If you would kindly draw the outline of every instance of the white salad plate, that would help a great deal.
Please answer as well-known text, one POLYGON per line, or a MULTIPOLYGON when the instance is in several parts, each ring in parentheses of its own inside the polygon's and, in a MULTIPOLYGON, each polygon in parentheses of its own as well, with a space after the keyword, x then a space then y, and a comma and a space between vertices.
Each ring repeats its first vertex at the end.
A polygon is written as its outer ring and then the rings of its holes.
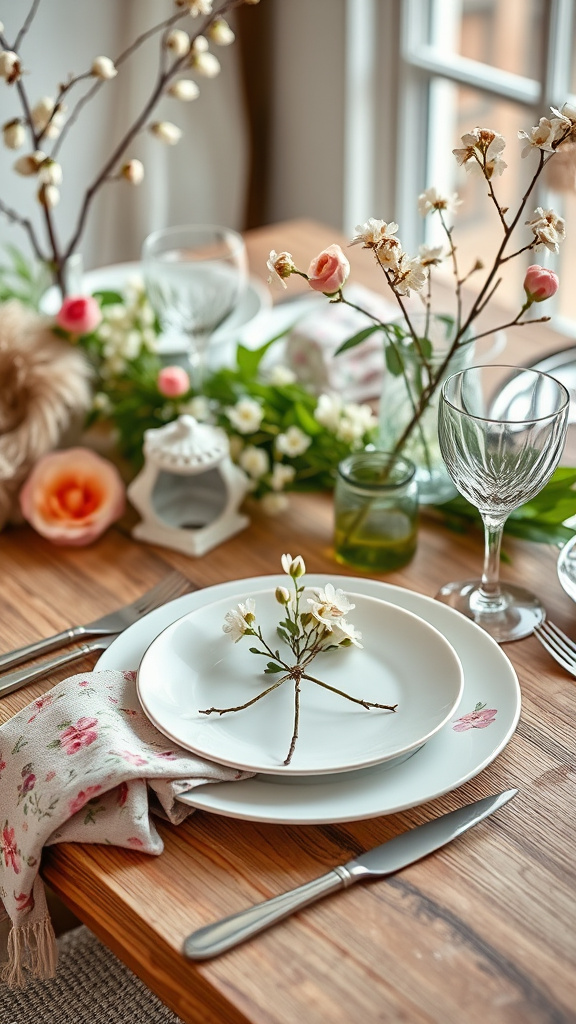
MULTIPOLYGON (((329 774, 366 767, 406 754, 430 740, 453 714, 462 696, 463 672, 459 658, 443 634, 413 613, 381 599, 345 591, 353 606, 346 617, 362 635, 361 648, 354 645, 317 654, 308 668, 308 674, 335 689, 329 690, 310 679, 301 679, 298 736, 290 762, 285 764, 293 736, 295 713, 295 686, 284 671, 271 674, 263 672, 277 650, 287 669, 296 663, 289 646, 277 635, 277 625, 286 616, 272 589, 254 589, 247 584, 242 600, 252 599, 257 624, 271 651, 267 655, 260 639, 250 634, 235 642, 223 629, 226 614, 238 604, 227 598, 196 608, 164 629, 148 647, 139 666, 137 679, 138 697, 147 716, 163 734, 182 747, 210 760, 247 771, 293 776, 329 774), (239 711, 206 714, 207 709, 233 708, 252 700, 284 678, 270 693, 239 711), (397 710, 364 707, 342 696, 343 691, 355 699, 390 705, 397 710), (251 648, 262 651, 264 657, 251 652, 251 648)), ((307 586, 300 597, 300 612, 308 612, 316 591, 307 586)))
MULTIPOLYGON (((457 712, 430 741, 407 758, 333 775, 297 777, 263 774, 241 781, 202 785, 179 797, 187 805, 234 818, 283 824, 319 824, 359 820, 396 812, 423 804, 459 787, 490 765, 511 740, 519 719, 521 704, 519 682, 511 663, 497 643, 476 624, 448 606, 418 593, 379 581, 343 576, 306 574, 307 586, 324 587, 328 581, 345 591, 379 598, 417 614, 443 633, 460 658, 464 674, 464 688, 457 712)), ((126 629, 99 658, 98 669, 137 669, 152 637, 189 612, 224 598, 232 603, 242 600, 248 590, 286 584, 285 575, 231 581, 186 595, 154 611, 126 629)))
MULTIPOLYGON (((271 308, 272 303, 270 291, 262 281, 254 277, 250 277, 245 291, 238 305, 223 324, 214 333, 211 339, 211 345, 217 347, 221 344, 239 341, 243 329, 249 325, 254 326, 257 318, 271 308)), ((106 266, 85 272, 82 277, 83 291, 88 294, 101 290, 122 291, 133 279, 144 280, 143 266, 141 262, 134 261, 106 266)), ((54 286, 45 292, 40 303, 42 312, 55 316, 61 304, 59 290, 54 286)), ((161 335, 158 341, 158 353, 186 351, 186 343, 180 338, 169 338, 161 335)))

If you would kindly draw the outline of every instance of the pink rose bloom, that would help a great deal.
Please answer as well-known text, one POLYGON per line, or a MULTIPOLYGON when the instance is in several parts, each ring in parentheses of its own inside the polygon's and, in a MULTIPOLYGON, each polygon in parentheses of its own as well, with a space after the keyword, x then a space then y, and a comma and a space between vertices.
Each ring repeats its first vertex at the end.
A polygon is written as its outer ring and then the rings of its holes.
POLYGON ((68 726, 60 735, 60 743, 62 748, 69 754, 75 753, 84 746, 89 745, 97 739, 98 734, 97 727, 98 723, 97 718, 81 717, 75 725, 68 726))
POLYGON ((350 272, 350 265, 339 245, 333 244, 323 251, 311 262, 308 272, 308 282, 311 288, 329 295, 335 294, 342 288, 350 272))
POLYGON ((86 803, 93 797, 100 792, 102 787, 98 784, 93 786, 89 786, 84 790, 79 791, 77 795, 69 803, 69 814, 72 815, 83 808, 86 803))
POLYGON ((59 312, 56 317, 57 325, 68 332, 78 335, 91 334, 102 321, 102 314, 97 300, 90 296, 73 296, 65 299, 59 312))
POLYGON ((532 265, 527 269, 524 281, 524 287, 529 305, 530 303, 543 301, 553 296, 559 288, 559 280, 557 275, 552 271, 537 265, 532 265))
POLYGON ((157 380, 157 386, 160 393, 167 397, 178 397, 187 393, 190 388, 190 382, 188 374, 182 367, 176 365, 163 367, 159 372, 157 380))
POLYGON ((494 722, 497 713, 497 709, 481 709, 469 713, 459 718, 453 726, 453 730, 460 732, 469 730, 474 728, 481 729, 485 728, 494 722))
POLYGON ((23 516, 39 534, 58 545, 84 546, 94 541, 115 521, 123 514, 125 506, 125 487, 118 471, 112 463, 86 448, 71 448, 47 454, 37 462, 20 493, 20 505, 23 516))
POLYGON ((19 874, 21 869, 20 862, 20 857, 17 846, 14 828, 6 826, 2 830, 0 842, 0 847, 2 850, 6 867, 10 867, 14 870, 15 874, 19 874))

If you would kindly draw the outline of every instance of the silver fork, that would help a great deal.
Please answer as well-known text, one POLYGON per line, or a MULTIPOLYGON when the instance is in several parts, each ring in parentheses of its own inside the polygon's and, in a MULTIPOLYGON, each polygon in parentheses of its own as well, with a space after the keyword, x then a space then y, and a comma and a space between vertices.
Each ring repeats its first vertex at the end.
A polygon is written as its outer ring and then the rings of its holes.
POLYGON ((70 651, 65 652, 50 659, 46 659, 36 664, 7 673, 0 678, 0 697, 20 688, 36 679, 46 675, 55 670, 67 664, 78 660, 95 651, 104 650, 117 638, 118 634, 110 634, 84 643, 70 651))
POLYGON ((72 627, 50 637, 29 644, 16 650, 0 655, 0 671, 16 665, 62 646, 73 640, 81 638, 103 636, 117 634, 149 612, 186 593, 196 589, 195 585, 178 572, 173 572, 144 594, 132 602, 87 624, 72 627))
POLYGON ((534 634, 549 654, 569 673, 576 676, 576 644, 561 630, 553 623, 548 620, 545 620, 534 628, 534 634))

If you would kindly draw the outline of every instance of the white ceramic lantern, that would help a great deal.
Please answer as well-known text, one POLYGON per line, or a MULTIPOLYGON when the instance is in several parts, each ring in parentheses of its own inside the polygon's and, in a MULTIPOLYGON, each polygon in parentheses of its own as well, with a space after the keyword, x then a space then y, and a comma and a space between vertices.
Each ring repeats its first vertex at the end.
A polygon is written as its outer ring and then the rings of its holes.
POLYGON ((128 488, 128 496, 142 518, 132 531, 137 539, 172 548, 194 556, 202 555, 249 524, 249 518, 237 511, 248 489, 246 475, 230 460, 228 436, 221 428, 197 422, 192 416, 183 415, 164 427, 145 431, 144 439, 144 467, 128 488))

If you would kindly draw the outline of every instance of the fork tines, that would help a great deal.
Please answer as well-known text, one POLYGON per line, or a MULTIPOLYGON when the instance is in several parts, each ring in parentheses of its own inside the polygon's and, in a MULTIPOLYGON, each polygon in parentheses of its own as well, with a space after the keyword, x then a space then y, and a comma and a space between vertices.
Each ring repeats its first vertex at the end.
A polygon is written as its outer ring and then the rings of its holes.
POLYGON ((534 628, 534 633, 548 652, 570 673, 576 674, 576 644, 561 630, 552 622, 545 620, 534 628))
POLYGON ((139 613, 143 615, 165 603, 178 597, 188 592, 194 588, 190 581, 177 571, 174 571, 149 590, 134 602, 134 609, 139 613))

